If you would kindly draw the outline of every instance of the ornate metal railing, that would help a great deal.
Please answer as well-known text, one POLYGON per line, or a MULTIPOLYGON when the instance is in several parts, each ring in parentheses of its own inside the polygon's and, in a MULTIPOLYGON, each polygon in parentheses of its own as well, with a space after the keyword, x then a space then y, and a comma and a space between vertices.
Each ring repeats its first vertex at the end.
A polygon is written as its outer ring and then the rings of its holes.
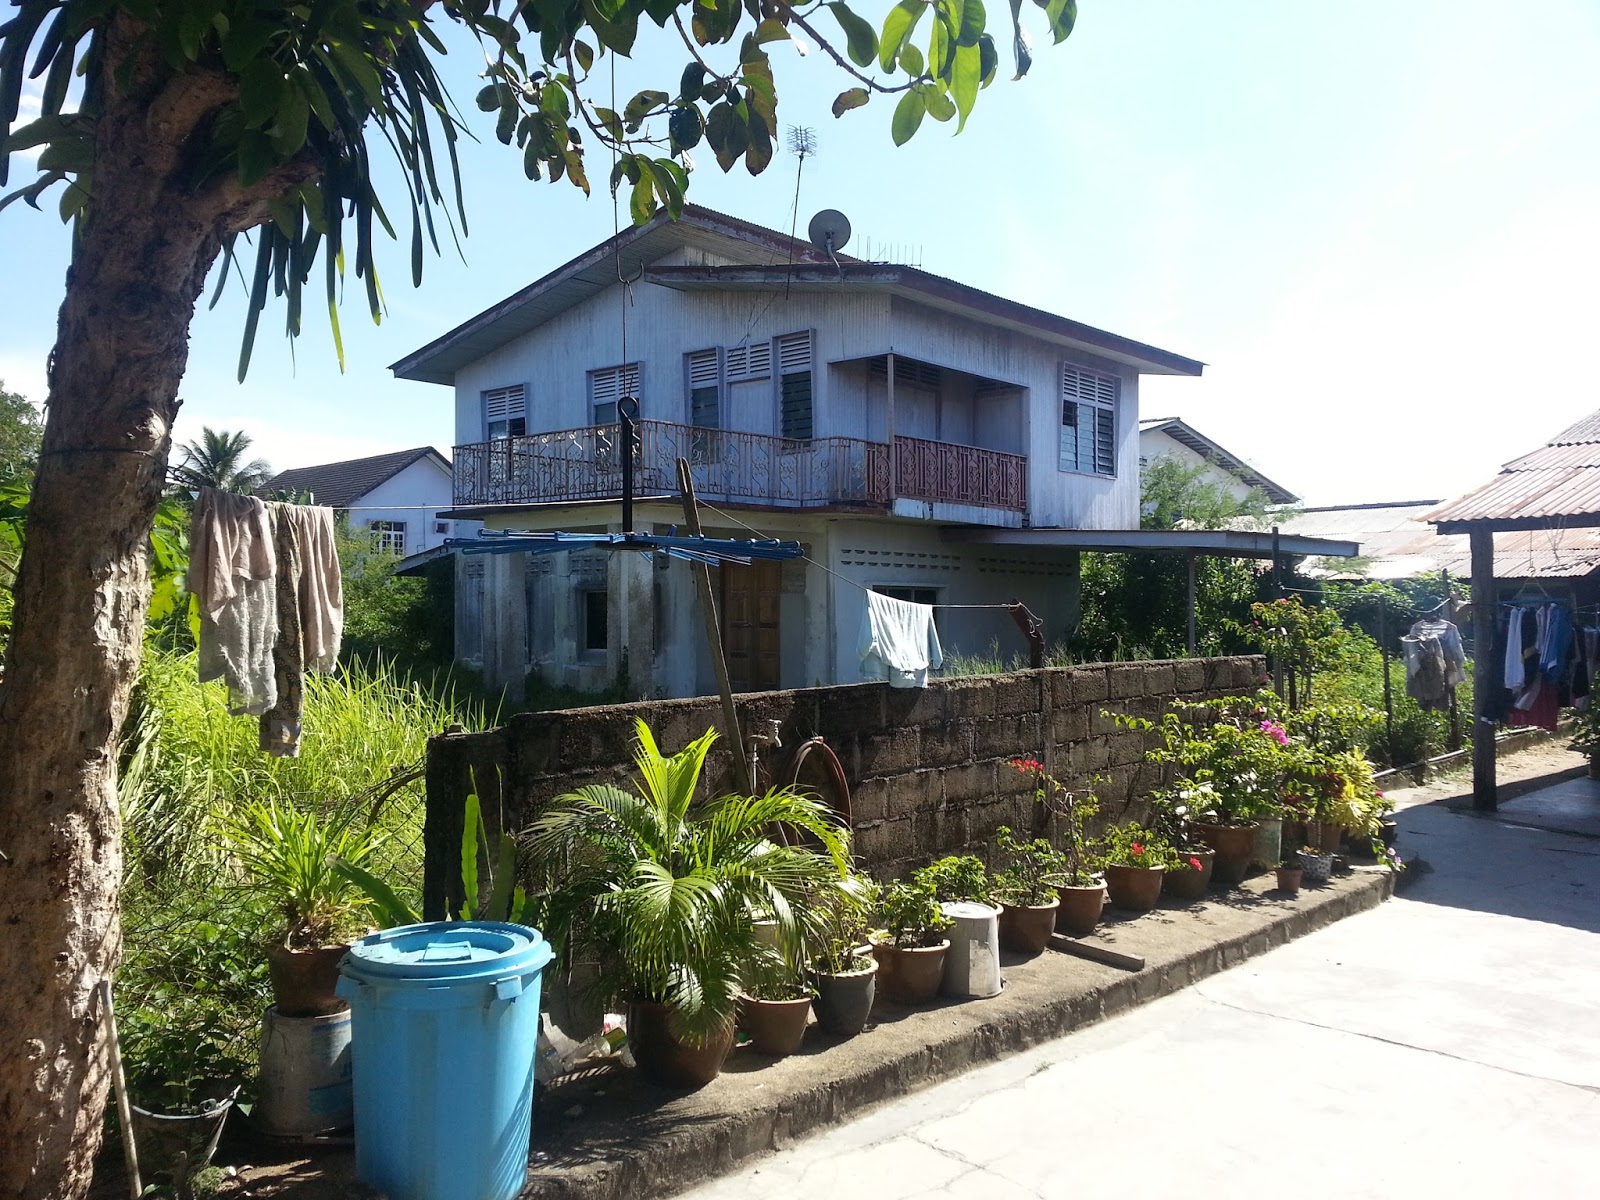
POLYGON ((895 439, 895 495, 903 498, 996 507, 1021 512, 1027 509, 1027 462, 1024 456, 980 448, 902 436, 895 439))
MULTIPOLYGON (((677 494, 676 463, 681 456, 690 462, 697 493, 707 499, 799 508, 837 506, 886 507, 889 501, 889 447, 880 443, 837 437, 797 440, 743 432, 718 430, 643 419, 636 426, 635 489, 638 496, 677 494)), ((458 505, 566 502, 619 497, 621 493, 621 464, 618 426, 613 423, 454 447, 454 502, 458 505)))

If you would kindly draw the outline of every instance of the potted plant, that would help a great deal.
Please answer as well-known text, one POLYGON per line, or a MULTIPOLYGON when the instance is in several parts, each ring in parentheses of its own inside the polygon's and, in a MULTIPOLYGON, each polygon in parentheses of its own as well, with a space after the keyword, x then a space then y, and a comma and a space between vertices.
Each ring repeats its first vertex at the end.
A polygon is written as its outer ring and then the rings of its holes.
POLYGON ((360 888, 337 864, 366 868, 383 837, 376 830, 358 826, 353 815, 320 817, 285 800, 254 801, 220 822, 221 835, 237 863, 284 914, 284 932, 267 951, 274 1003, 281 1016, 298 1018, 326 1015, 347 1007, 335 994, 339 963, 348 949, 348 937, 364 929, 365 902, 360 888))
POLYGON ((1298 851, 1296 858, 1303 872, 1303 883, 1312 886, 1321 886, 1327 884, 1330 880, 1334 856, 1314 846, 1305 846, 1298 851))
POLYGON ((1047 809, 1054 820, 1061 847, 1062 864, 1053 879, 1059 901, 1056 917, 1056 930, 1074 937, 1088 936, 1099 922, 1105 901, 1105 880, 1099 869, 1097 844, 1087 833, 1088 822, 1099 813, 1099 802, 1094 788, 1070 789, 1045 770, 1042 763, 1034 759, 1016 759, 1009 762, 1010 767, 1035 778, 1037 801, 1047 809))
POLYGON ((1135 825, 1111 827, 1104 840, 1106 885, 1111 903, 1117 907, 1138 912, 1150 911, 1159 899, 1167 868, 1176 864, 1176 856, 1168 842, 1156 831, 1135 825))
POLYGON ((991 904, 992 890, 987 869, 982 859, 974 855, 948 855, 914 871, 912 876, 930 891, 938 903, 974 903, 991 904))
POLYGON ((644 1078, 669 1087, 699 1087, 714 1079, 731 1044, 739 997, 752 966, 774 951, 757 936, 751 912, 770 912, 779 921, 784 959, 797 962, 806 947, 806 923, 849 888, 849 836, 823 802, 790 788, 776 788, 762 796, 728 795, 702 800, 697 795, 706 757, 717 735, 710 730, 673 756, 662 754, 647 724, 637 722, 638 783, 632 791, 609 783, 587 785, 552 801, 528 832, 529 866, 536 880, 534 919, 558 948, 581 943, 600 961, 611 999, 626 1006, 629 1047, 644 1078), (808 847, 778 845, 769 834, 784 825, 806 840, 808 847))
POLYGON ((1571 734, 1569 748, 1586 755, 1588 762, 1588 776, 1593 779, 1600 779, 1600 707, 1591 702, 1588 706, 1575 714, 1570 730, 1571 734))
POLYGON ((747 968, 744 990, 739 999, 738 1024, 750 1038, 750 1048, 758 1053, 773 1057, 785 1057, 798 1052, 813 1008, 811 994, 804 976, 777 951, 767 946, 747 968))
POLYGON ((943 961, 942 993, 962 999, 984 998, 998 994, 1002 986, 998 946, 1000 906, 992 894, 992 885, 983 860, 973 855, 950 855, 911 873, 913 881, 931 892, 948 921, 940 933, 950 942, 943 961))
POLYGON ((853 891, 864 903, 835 903, 828 911, 821 952, 814 958, 811 979, 817 1023, 825 1032, 850 1038, 861 1032, 869 1018, 876 991, 878 964, 869 941, 869 930, 865 917, 866 907, 876 902, 876 889, 866 877, 857 874, 853 891))
POLYGON ((1277 890, 1291 896, 1297 896, 1302 885, 1304 871, 1297 854, 1290 854, 1282 859, 1276 869, 1277 890))
POLYGON ((909 1005, 930 1002, 938 993, 949 943, 943 932, 950 924, 930 886, 916 879, 891 883, 880 891, 877 916, 882 928, 872 938, 872 948, 879 964, 878 995, 895 1003, 909 1005))
POLYGON ((1173 865, 1166 868, 1161 894, 1175 900, 1193 903, 1205 897, 1212 877, 1216 853, 1208 848, 1175 850, 1173 865))
POLYGON ((1208 810, 1213 806, 1212 785, 1184 780, 1170 787, 1158 789, 1151 796, 1151 828, 1174 848, 1174 864, 1168 868, 1161 893, 1180 901, 1195 902, 1204 897, 1211 882, 1216 855, 1213 849, 1199 840, 1190 815, 1197 810, 1208 810))
POLYGON ((1000 943, 1004 948, 1030 955, 1042 953, 1055 929, 1057 911, 1060 904, 1056 881, 1066 869, 1065 857, 1045 838, 1037 838, 1024 842, 1017 840, 1009 827, 1001 826, 996 833, 998 850, 1008 864, 993 876, 993 894, 1002 906, 999 922, 1000 943))

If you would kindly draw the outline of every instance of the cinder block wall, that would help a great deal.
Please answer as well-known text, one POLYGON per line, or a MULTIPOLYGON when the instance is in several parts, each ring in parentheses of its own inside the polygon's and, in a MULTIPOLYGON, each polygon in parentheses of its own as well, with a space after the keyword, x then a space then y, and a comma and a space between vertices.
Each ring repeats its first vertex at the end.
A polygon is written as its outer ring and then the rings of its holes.
MULTIPOLYGON (((1103 775, 1102 810, 1113 821, 1142 816, 1143 802, 1160 777, 1144 760, 1146 736, 1117 729, 1105 710, 1156 718, 1177 702, 1251 693, 1264 682, 1264 660, 1255 656, 1091 665, 942 680, 912 691, 867 684, 748 694, 737 698, 741 727, 749 733, 777 720, 785 749, 762 753, 782 770, 791 747, 820 734, 839 758, 849 782, 858 856, 879 877, 895 876, 938 856, 970 849, 985 854, 999 825, 1021 832, 1043 827, 1028 778, 1004 765, 1014 757, 1036 757, 1072 787, 1103 775)), ((718 721, 721 704, 716 698, 635 703, 520 715, 491 732, 435 736, 428 751, 425 900, 430 917, 455 904, 462 814, 466 795, 476 785, 488 822, 523 829, 548 800, 587 782, 625 780, 631 770, 635 720, 644 718, 665 750, 674 751, 718 721)), ((710 773, 730 781, 732 757, 715 753, 710 773)))

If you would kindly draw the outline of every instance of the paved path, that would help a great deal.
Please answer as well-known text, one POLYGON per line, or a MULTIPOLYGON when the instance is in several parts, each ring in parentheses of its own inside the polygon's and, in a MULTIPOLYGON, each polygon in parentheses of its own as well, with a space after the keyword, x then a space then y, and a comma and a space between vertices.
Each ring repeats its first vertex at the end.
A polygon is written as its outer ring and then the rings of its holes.
POLYGON ((1600 840, 1482 820, 1433 803, 1402 812, 1402 846, 1429 862, 1397 899, 1127 1015, 911 1097, 686 1195, 695 1200, 872 1200, 1183 1197, 1573 1197, 1600 1193, 1600 840))

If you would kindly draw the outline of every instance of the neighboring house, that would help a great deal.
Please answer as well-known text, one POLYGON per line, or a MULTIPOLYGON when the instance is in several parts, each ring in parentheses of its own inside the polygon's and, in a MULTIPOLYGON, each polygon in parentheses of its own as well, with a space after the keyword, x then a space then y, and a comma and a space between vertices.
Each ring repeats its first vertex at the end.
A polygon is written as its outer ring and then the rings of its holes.
MULTIPOLYGON (((747 690, 855 681, 866 588, 942 605, 993 605, 1019 598, 1044 620, 1048 639, 1064 638, 1077 620, 1077 545, 1055 531, 1137 531, 1140 516, 1138 386, 1142 374, 1200 375, 1201 363, 912 268, 829 256, 774 231, 691 206, 677 223, 659 218, 594 248, 393 365, 397 377, 453 387, 456 423, 453 520, 482 520, 489 529, 591 531, 620 528, 616 403, 630 394, 639 400, 637 528, 664 530, 683 523, 674 462, 689 459, 708 534, 796 538, 811 560, 715 568, 726 655, 736 688, 747 690)), ((716 688, 690 568, 632 553, 569 552, 553 555, 463 555, 458 561, 457 650, 493 683, 518 688, 531 669, 553 682, 593 691, 624 675, 637 693, 672 696, 707 694, 716 688)), ((937 617, 947 652, 1019 651, 1027 644, 1003 610, 944 608, 937 617)))
POLYGON ((1203 467, 1202 479, 1222 485, 1233 498, 1242 500, 1258 488, 1273 505, 1293 505, 1300 498, 1273 481, 1180 418, 1142 418, 1139 423, 1139 450, 1141 464, 1147 464, 1159 458, 1169 458, 1188 466, 1203 467))
POLYGON ((1361 561, 1354 563, 1338 563, 1312 558, 1301 565, 1308 574, 1351 579, 1364 578, 1378 580, 1410 578, 1442 569, 1445 557, 1454 557, 1465 551, 1465 538, 1439 538, 1423 519, 1438 503, 1437 499, 1303 508, 1283 523, 1281 531, 1298 535, 1348 539, 1361 543, 1361 561))
POLYGON ((432 447, 421 447, 354 460, 284 470, 263 486, 263 492, 285 491, 310 494, 317 504, 328 506, 345 515, 352 530, 369 529, 377 543, 401 559, 434 549, 450 537, 475 536, 478 524, 459 522, 443 513, 453 505, 451 462, 432 447))

